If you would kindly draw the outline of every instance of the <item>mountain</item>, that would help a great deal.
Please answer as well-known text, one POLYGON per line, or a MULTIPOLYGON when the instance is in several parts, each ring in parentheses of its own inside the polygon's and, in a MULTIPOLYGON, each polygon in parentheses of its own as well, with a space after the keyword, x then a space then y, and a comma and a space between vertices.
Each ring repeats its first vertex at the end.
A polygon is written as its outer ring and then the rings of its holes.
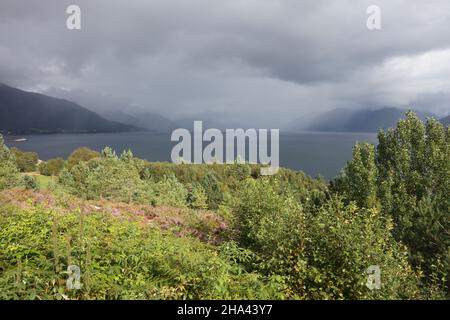
POLYGON ((180 128, 185 128, 189 130, 193 130, 194 121, 202 121, 202 125, 204 130, 211 128, 215 128, 220 130, 231 129, 236 129, 240 128, 244 129, 255 128, 264 128, 257 120, 253 119, 248 119, 245 115, 241 114, 237 114, 220 111, 209 111, 207 112, 198 112, 187 115, 182 116, 177 119, 177 122, 180 126, 180 128))
POLYGON ((148 129, 148 130, 165 133, 170 132, 178 128, 184 128, 193 131, 194 121, 202 121, 203 129, 214 128, 222 130, 229 128, 243 128, 256 127, 250 125, 246 119, 242 120, 239 116, 237 119, 225 113, 213 111, 192 113, 188 115, 176 115, 175 119, 171 120, 157 113, 147 111, 140 109, 127 108, 125 111, 117 110, 98 110, 97 112, 104 117, 108 119, 148 129))
POLYGON ((450 125, 450 115, 446 117, 441 119, 440 121, 445 125, 450 125))
POLYGON ((48 133, 89 133, 137 131, 142 130, 137 127, 107 120, 95 113, 72 102, 36 93, 27 92, 0 83, 0 132, 15 134, 48 133))
POLYGON ((106 111, 99 112, 102 116, 109 120, 116 121, 126 124, 146 129, 150 131, 160 132, 164 133, 171 132, 175 129, 179 127, 174 121, 168 119, 163 116, 156 113, 151 112, 127 111, 126 112, 118 110, 110 111, 106 111))
MULTIPOLYGON (((342 132, 376 132, 380 129, 386 129, 395 127, 399 119, 403 118, 408 109, 392 108, 382 108, 380 109, 353 110, 347 109, 336 109, 325 113, 315 120, 313 122, 308 128, 308 130, 315 131, 342 132)), ((422 120, 426 120, 427 117, 437 117, 431 113, 418 111, 414 111, 422 120)))

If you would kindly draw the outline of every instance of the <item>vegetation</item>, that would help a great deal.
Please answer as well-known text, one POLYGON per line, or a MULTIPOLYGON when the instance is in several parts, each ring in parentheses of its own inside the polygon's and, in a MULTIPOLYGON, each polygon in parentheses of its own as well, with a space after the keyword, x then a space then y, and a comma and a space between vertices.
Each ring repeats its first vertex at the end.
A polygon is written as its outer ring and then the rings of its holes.
POLYGON ((45 176, 55 176, 59 175, 59 174, 66 165, 66 163, 64 159, 60 158, 55 158, 57 159, 51 159, 45 162, 41 162, 39 166, 39 173, 45 176))
POLYGON ((0 134, 0 190, 18 185, 19 184, 20 176, 19 171, 17 167, 13 153, 4 145, 4 141, 2 136, 0 134))
POLYGON ((34 152, 23 152, 16 148, 11 148, 11 152, 14 154, 17 166, 21 173, 22 172, 32 172, 36 171, 38 162, 38 154, 34 152))
POLYGON ((24 175, 23 178, 23 184, 26 190, 27 189, 34 190, 38 190, 39 187, 38 184, 37 180, 32 176, 28 175, 24 175))
POLYGON ((394 237, 408 246, 410 259, 413 266, 421 268, 430 280, 437 276, 449 288, 450 257, 450 129, 432 118, 425 124, 412 113, 408 113, 406 119, 399 121, 397 128, 388 130, 388 132, 380 131, 377 149, 370 145, 362 144, 355 146, 353 158, 348 164, 343 173, 334 183, 334 190, 344 195, 348 201, 353 201, 361 207, 377 207, 395 222, 393 232, 394 237))
POLYGON ((20 175, 16 156, 0 142, 0 243, 0 298, 7 299, 449 299, 450 224, 450 130, 435 120, 428 120, 425 124, 410 112, 394 129, 379 133, 379 145, 356 144, 352 158, 339 176, 329 183, 308 177, 303 172, 281 169, 276 176, 259 176, 259 165, 240 164, 224 165, 199 165, 152 163, 137 159, 129 150, 118 156, 110 147, 98 153, 85 149, 76 150, 67 161, 55 158, 40 166, 41 175, 20 175), (81 289, 72 290, 66 286, 68 265, 77 265, 81 270, 81 289), (367 287, 369 266, 378 266, 381 271, 381 288, 367 287))
POLYGON ((85 147, 81 147, 72 152, 70 156, 68 157, 67 162, 67 168, 71 168, 81 162, 87 162, 92 159, 97 158, 101 155, 99 153, 95 151, 85 147))

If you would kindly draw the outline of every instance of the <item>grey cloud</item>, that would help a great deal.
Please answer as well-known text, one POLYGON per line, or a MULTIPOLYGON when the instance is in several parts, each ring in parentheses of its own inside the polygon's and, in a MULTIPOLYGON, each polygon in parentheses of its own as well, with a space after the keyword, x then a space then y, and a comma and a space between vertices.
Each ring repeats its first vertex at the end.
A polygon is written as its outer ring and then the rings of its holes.
POLYGON ((419 108, 430 108, 443 114, 450 112, 445 88, 450 88, 450 73, 428 74, 442 90, 423 89, 415 93, 405 86, 421 86, 421 80, 386 65, 386 61, 398 57, 410 57, 450 48, 450 2, 443 0, 422 1, 418 0, 339 1, 219 0, 128 0, 79 0, 75 1, 43 0, 38 1, 4 0, 0 3, 0 80, 26 89, 34 89, 69 98, 94 108, 123 108, 135 106, 158 111, 173 118, 181 117, 190 113, 221 112, 237 118, 254 120, 261 124, 277 126, 297 118, 307 119, 315 113, 338 107, 359 108, 376 105, 415 104, 419 108), (70 31, 65 28, 65 8, 74 2, 82 8, 82 31, 70 31), (376 3, 381 7, 383 30, 370 32, 366 28, 366 6, 376 3))

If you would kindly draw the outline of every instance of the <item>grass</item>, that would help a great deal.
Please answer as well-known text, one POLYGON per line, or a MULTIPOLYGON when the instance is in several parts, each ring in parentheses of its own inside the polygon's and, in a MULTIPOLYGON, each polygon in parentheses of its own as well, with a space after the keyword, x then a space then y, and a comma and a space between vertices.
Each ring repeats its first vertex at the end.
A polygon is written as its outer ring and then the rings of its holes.
POLYGON ((35 177, 40 189, 47 190, 50 183, 52 182, 53 178, 53 177, 46 176, 38 174, 35 177))
POLYGON ((23 173, 23 175, 27 175, 31 176, 35 178, 37 183, 38 183, 39 189, 44 190, 48 190, 49 184, 53 181, 53 177, 47 176, 42 175, 36 172, 26 172, 28 173, 23 173))

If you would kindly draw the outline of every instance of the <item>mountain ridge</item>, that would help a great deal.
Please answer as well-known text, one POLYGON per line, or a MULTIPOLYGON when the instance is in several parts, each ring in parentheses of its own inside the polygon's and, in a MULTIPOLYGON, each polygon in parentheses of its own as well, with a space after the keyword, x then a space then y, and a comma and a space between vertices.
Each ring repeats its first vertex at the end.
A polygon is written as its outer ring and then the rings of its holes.
MULTIPOLYGON (((385 130, 396 126, 398 120, 404 118, 405 114, 411 109, 390 107, 384 107, 376 109, 372 109, 356 110, 341 108, 329 111, 316 118, 307 128, 310 131, 339 132, 376 132, 381 129, 385 130)), ((433 117, 439 119, 434 114, 427 112, 411 110, 416 113, 421 120, 426 120, 427 117, 433 117)))
POLYGON ((450 125, 450 115, 441 119, 439 120, 445 125, 450 125))
POLYGON ((157 113, 151 112, 137 112, 127 111, 114 110, 110 111, 99 111, 98 113, 105 118, 109 120, 118 122, 156 132, 161 133, 166 133, 171 132, 179 127, 177 123, 157 113))
POLYGON ((75 103, 68 100, 53 97, 39 93, 26 91, 0 83, 0 132, 7 134, 25 134, 48 133, 94 133, 121 132, 142 131, 142 128, 108 120, 96 113, 75 103))

